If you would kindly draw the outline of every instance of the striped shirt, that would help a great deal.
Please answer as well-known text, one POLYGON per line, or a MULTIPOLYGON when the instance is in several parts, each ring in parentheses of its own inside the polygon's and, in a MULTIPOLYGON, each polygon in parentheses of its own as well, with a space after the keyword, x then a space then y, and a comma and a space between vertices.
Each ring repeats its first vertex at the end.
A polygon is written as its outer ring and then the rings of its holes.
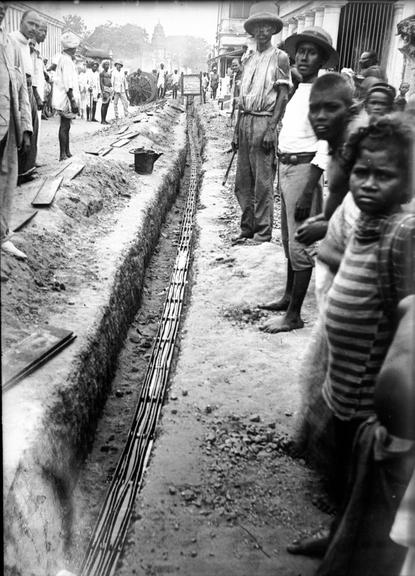
MULTIPOLYGON (((385 309, 385 299, 380 280, 387 281, 397 289, 400 297, 414 292, 414 286, 404 274, 394 278, 392 270, 387 280, 380 272, 393 269, 394 266, 380 260, 388 254, 392 255, 395 262, 404 268, 408 244, 413 236, 414 220, 393 228, 386 217, 375 218, 362 214, 358 219, 355 230, 347 247, 338 272, 328 294, 328 300, 326 312, 326 327, 329 350, 329 364, 327 376, 323 386, 323 395, 329 407, 339 419, 347 420, 356 417, 363 418, 374 414, 374 388, 377 377, 387 352, 393 333, 390 311, 385 309), (386 253, 385 237, 388 248, 386 253)), ((407 261, 408 271, 410 276, 413 269, 412 263, 407 261)))

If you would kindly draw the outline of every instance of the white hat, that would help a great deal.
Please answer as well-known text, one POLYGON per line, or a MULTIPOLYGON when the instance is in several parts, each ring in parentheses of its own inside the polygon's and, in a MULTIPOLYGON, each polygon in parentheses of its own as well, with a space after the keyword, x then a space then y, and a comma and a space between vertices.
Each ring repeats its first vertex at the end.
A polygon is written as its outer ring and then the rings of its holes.
POLYGON ((65 32, 61 37, 61 42, 63 49, 73 48, 77 48, 80 44, 80 40, 74 33, 70 32, 65 32))

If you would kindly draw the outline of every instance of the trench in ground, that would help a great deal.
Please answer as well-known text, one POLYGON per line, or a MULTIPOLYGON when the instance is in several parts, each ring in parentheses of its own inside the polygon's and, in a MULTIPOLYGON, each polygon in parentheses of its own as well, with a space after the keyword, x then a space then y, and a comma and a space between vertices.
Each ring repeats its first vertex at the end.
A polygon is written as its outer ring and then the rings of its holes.
MULTIPOLYGON (((190 177, 190 158, 188 154, 186 161, 186 165, 177 196, 168 214, 160 233, 160 238, 145 273, 140 307, 129 329, 122 349, 118 356, 116 370, 108 397, 97 427, 93 447, 80 471, 77 483, 71 498, 71 520, 67 535, 65 564, 75 573, 79 573, 80 565, 115 470, 127 439, 142 387, 167 292, 170 277, 176 256, 190 177)), ((191 270, 190 268, 181 321, 186 311, 191 283, 191 270)), ((170 378, 175 369, 180 341, 180 329, 174 352, 170 378)))

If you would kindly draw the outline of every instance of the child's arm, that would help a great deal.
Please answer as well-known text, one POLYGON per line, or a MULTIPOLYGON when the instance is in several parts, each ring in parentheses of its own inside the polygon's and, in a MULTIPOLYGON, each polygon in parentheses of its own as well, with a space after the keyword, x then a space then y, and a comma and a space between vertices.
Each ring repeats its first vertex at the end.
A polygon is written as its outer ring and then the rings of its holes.
POLYGON ((375 409, 380 421, 387 429, 389 433, 400 438, 415 439, 415 369, 414 348, 415 294, 407 297, 400 302, 396 311, 397 328, 386 357, 379 374, 375 390, 375 409))

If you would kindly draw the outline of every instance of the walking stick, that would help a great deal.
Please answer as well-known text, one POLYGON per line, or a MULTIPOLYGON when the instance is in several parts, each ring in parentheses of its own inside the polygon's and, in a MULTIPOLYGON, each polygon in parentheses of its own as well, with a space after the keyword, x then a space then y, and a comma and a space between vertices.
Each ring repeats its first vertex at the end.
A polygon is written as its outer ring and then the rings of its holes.
POLYGON ((222 185, 223 186, 225 185, 228 178, 233 161, 237 152, 236 149, 233 153, 231 158, 223 180, 222 185))

